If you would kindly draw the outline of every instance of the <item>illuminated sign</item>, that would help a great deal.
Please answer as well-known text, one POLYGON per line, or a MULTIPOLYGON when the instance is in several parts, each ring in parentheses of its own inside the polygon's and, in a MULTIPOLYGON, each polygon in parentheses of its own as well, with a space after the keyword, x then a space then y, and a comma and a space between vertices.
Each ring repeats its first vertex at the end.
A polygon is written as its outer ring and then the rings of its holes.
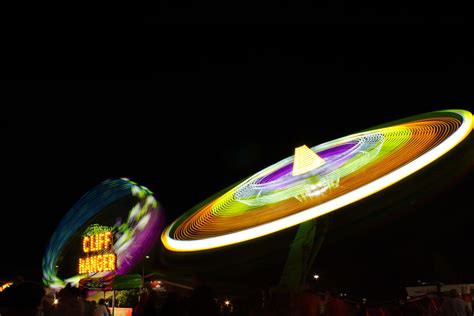
POLYGON ((89 227, 83 235, 82 242, 82 249, 86 257, 79 258, 78 265, 79 274, 87 274, 108 271, 112 271, 116 269, 116 254, 114 253, 112 248, 113 244, 113 239, 112 228, 95 224, 89 227))
POLYGON ((112 253, 110 254, 97 255, 83 258, 79 258, 79 274, 92 273, 97 272, 110 271, 115 270, 116 266, 116 255, 112 253))
POLYGON ((94 252, 103 250, 107 250, 111 248, 112 244, 112 234, 109 230, 109 232, 99 234, 90 236, 84 236, 83 239, 83 249, 84 253, 94 252))

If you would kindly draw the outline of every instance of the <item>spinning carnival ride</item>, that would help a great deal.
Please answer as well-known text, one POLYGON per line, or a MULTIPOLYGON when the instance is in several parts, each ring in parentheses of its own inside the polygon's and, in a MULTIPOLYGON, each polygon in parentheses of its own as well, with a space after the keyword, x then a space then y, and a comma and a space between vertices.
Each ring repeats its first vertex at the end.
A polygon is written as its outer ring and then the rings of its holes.
MULTIPOLYGON (((446 110, 423 114, 389 123, 309 148, 305 146, 296 148, 295 154, 245 179, 226 192, 212 197, 183 214, 162 231, 162 212, 149 190, 126 179, 107 180, 83 196, 63 219, 53 235, 43 260, 43 282, 52 287, 62 287, 67 283, 77 284, 79 279, 87 277, 109 277, 114 274, 124 274, 131 270, 152 247, 161 232, 161 240, 168 253, 186 260, 190 258, 179 254, 202 254, 206 251, 248 241, 299 225, 295 241, 291 246, 280 284, 284 283, 291 288, 300 284, 306 268, 310 266, 322 242, 316 231, 316 218, 362 199, 392 185, 416 172, 442 156, 464 140, 473 128, 472 113, 462 110, 446 110), (57 266, 64 256, 71 241, 77 242, 83 231, 95 230, 91 225, 101 218, 108 219, 113 236, 113 252, 116 256, 116 272, 104 271, 95 273, 75 274, 62 278, 58 276, 57 266), (114 203, 125 198, 131 201, 125 217, 118 216, 114 203)), ((95 237, 85 236, 84 249, 88 249, 95 237)))
POLYGON ((462 110, 446 110, 424 114, 393 122, 318 145, 311 148, 304 146, 296 148, 294 156, 285 159, 251 176, 221 195, 212 197, 184 214, 166 228, 160 236, 165 247, 172 252, 191 252, 217 248, 250 240, 282 230, 308 221, 364 198, 401 180, 424 167, 442 156, 462 141, 472 130, 472 113, 462 110))
POLYGON ((76 286, 81 278, 92 277, 99 279, 109 279, 115 275, 123 275, 129 271, 148 253, 159 236, 159 232, 162 227, 162 211, 149 190, 127 179, 113 179, 105 181, 88 192, 75 204, 62 220, 53 234, 43 259, 43 282, 51 288, 63 288, 68 282, 76 286), (88 257, 80 258, 78 267, 76 256, 66 258, 71 248, 79 248, 82 246, 88 257), (109 227, 93 224, 102 220, 111 225, 109 227), (63 278, 58 277, 58 270, 63 270, 67 277, 63 278), (65 267, 71 262, 75 263, 69 271, 64 271, 65 267), (82 235, 83 242, 79 242, 82 235))

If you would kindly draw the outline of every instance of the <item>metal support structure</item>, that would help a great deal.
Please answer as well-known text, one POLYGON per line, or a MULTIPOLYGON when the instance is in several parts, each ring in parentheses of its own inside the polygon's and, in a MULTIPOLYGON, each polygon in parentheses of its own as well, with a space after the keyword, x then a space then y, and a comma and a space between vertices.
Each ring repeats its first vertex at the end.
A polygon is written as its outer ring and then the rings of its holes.
POLYGON ((110 316, 114 316, 115 304, 115 292, 117 291, 113 290, 112 303, 112 315, 110 316))
POLYGON ((291 293, 300 290, 304 282, 311 270, 314 261, 323 243, 328 226, 326 217, 321 219, 308 221, 300 224, 298 230, 289 250, 288 257, 283 270, 278 287, 280 290, 287 291, 291 293))

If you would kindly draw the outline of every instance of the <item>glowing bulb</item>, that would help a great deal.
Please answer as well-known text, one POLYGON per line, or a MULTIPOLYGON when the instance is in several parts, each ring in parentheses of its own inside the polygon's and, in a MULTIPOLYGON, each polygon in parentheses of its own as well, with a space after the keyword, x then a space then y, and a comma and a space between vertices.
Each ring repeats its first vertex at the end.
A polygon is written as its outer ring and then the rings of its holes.
POLYGON ((319 276, 320 275, 316 274, 312 277, 317 280, 318 278, 319 280, 319 276))
POLYGON ((58 300, 56 297, 53 302, 53 304, 57 305, 58 304, 58 300))
POLYGON ((227 307, 230 303, 230 302, 231 301, 227 300, 224 302, 227 307))

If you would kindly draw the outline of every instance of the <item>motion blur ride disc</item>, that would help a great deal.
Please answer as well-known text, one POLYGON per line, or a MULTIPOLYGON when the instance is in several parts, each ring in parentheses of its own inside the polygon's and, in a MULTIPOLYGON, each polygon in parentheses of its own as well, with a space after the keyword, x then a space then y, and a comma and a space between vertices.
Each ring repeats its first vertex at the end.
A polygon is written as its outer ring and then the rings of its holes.
POLYGON ((295 149, 295 155, 285 159, 249 177, 223 194, 212 197, 184 214, 165 229, 161 237, 164 246, 170 251, 187 252, 217 248, 246 241, 276 232, 318 217, 361 199, 390 186, 426 166, 442 156, 462 141, 472 131, 472 114, 464 110, 445 110, 424 114, 393 122, 318 145, 311 148, 304 146, 295 149))
POLYGON ((149 189, 127 179, 108 179, 95 187, 84 195, 69 211, 63 218, 54 232, 48 245, 43 260, 43 281, 45 285, 54 288, 63 288, 68 282, 76 286, 80 280, 87 277, 102 278, 108 278, 114 275, 123 275, 132 269, 151 249, 155 241, 159 239, 159 233, 163 223, 163 211, 149 189), (97 222, 110 225, 112 243, 111 249, 116 256, 116 265, 115 270, 92 273, 79 273, 77 267, 77 259, 83 255, 76 250, 82 249, 81 237, 87 228, 92 229, 99 226, 97 222))

